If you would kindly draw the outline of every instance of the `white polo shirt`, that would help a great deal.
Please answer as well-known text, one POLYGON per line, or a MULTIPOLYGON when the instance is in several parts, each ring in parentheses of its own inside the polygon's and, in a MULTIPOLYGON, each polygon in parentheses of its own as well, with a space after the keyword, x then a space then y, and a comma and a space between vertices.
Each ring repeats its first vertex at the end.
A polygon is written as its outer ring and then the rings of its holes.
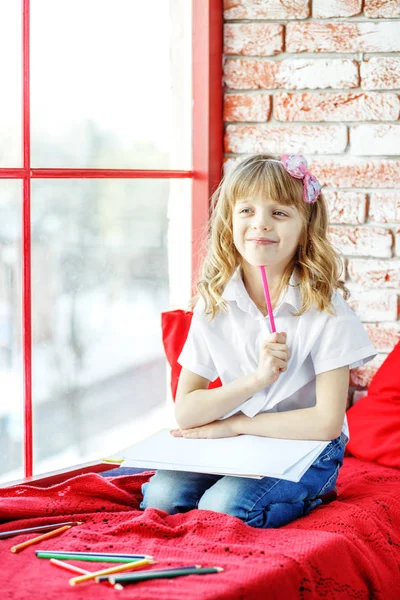
MULTIPOLYGON (((224 418, 241 411, 251 418, 260 412, 279 412, 316 406, 316 374, 348 365, 350 369, 360 366, 374 358, 377 354, 359 318, 347 304, 339 291, 331 297, 336 316, 313 308, 299 317, 292 316, 301 306, 301 294, 297 276, 293 272, 287 290, 273 312, 276 330, 287 334, 287 344, 291 352, 287 370, 280 374, 277 381, 261 390, 228 414, 224 418)), ((219 377, 223 384, 228 384, 241 376, 255 372, 258 366, 260 343, 271 330, 268 316, 264 317, 249 296, 238 269, 226 285, 223 296, 228 305, 228 313, 219 311, 211 322, 204 312, 204 302, 201 298, 196 305, 187 339, 178 360, 183 367, 211 381, 219 377)), ((350 439, 346 415, 342 430, 350 439)))

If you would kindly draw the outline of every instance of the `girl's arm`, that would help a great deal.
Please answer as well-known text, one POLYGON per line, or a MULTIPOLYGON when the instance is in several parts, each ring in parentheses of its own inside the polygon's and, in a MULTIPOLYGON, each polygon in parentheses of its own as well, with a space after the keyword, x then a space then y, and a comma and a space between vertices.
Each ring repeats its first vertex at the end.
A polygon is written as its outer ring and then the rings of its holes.
POLYGON ((231 417, 233 431, 237 434, 247 434, 288 439, 331 440, 339 436, 342 429, 347 402, 349 379, 349 366, 339 368, 316 375, 316 406, 308 408, 275 413, 261 413, 252 418, 246 416, 242 414, 231 417))
POLYGON ((290 352, 286 344, 286 334, 275 332, 268 335, 261 345, 259 362, 257 370, 253 373, 242 376, 228 384, 211 390, 207 389, 209 384, 209 380, 187 369, 183 368, 180 375, 177 392, 175 410, 176 420, 181 429, 198 427, 219 419, 239 406, 256 393, 277 380, 280 373, 287 369, 287 362, 290 356, 290 352))
POLYGON ((226 385, 211 390, 207 389, 210 381, 182 367, 178 385, 175 407, 175 414, 178 425, 183 429, 198 427, 216 420, 220 418, 234 409, 256 393, 263 387, 263 383, 258 380, 256 373, 245 375, 226 385))

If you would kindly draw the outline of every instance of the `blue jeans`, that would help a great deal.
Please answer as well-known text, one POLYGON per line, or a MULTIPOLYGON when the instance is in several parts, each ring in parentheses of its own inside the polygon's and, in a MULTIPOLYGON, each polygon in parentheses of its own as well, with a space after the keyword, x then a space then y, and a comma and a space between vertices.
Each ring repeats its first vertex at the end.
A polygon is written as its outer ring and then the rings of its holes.
POLYGON ((193 509, 210 510, 236 516, 252 527, 265 528, 274 528, 279 527, 307 514, 322 502, 318 497, 332 490, 335 486, 339 470, 343 462, 347 438, 344 433, 330 442, 298 482, 269 477, 261 479, 244 478, 187 472, 159 470, 150 480, 142 486, 143 498, 140 508, 156 508, 171 514, 189 511, 193 509))

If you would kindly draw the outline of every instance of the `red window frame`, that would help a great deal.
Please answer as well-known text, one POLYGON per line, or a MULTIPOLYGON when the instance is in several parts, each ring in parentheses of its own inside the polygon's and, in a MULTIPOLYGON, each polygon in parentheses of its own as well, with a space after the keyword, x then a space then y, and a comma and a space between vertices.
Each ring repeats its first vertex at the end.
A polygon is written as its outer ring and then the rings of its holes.
MULTIPOLYGON (((0 179, 19 179, 23 181, 22 230, 22 251, 23 256, 22 273, 22 311, 24 403, 24 470, 26 479, 33 479, 32 385, 32 333, 31 310, 31 233, 30 226, 31 180, 37 178, 43 179, 70 178, 88 179, 93 178, 167 178, 192 179, 192 272, 194 277, 197 272, 202 233, 208 220, 210 198, 221 177, 223 157, 222 88, 222 39, 223 15, 222 0, 192 0, 192 42, 193 62, 192 87, 193 105, 192 120, 193 134, 192 138, 193 170, 79 169, 32 169, 30 151, 30 0, 22 0, 22 50, 23 64, 22 68, 23 82, 22 94, 23 144, 23 168, 0 168, 0 179)), ((58 475, 50 476, 45 480, 53 481, 62 477, 62 470, 58 475)), ((45 479, 39 476, 34 480, 45 479)))

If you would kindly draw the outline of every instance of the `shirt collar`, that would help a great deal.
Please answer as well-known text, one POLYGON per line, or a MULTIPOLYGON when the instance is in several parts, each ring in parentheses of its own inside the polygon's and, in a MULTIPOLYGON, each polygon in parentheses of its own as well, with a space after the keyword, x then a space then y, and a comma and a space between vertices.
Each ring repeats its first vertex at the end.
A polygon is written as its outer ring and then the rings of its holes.
MULTIPOLYGON (((222 297, 223 299, 229 301, 235 301, 240 309, 244 311, 256 314, 258 312, 256 307, 250 298, 243 282, 240 267, 238 267, 226 285, 222 297)), ((282 300, 278 303, 277 308, 284 304, 287 304, 293 307, 298 311, 300 310, 302 302, 299 280, 298 276, 294 270, 290 278, 287 290, 283 292, 282 300)))

